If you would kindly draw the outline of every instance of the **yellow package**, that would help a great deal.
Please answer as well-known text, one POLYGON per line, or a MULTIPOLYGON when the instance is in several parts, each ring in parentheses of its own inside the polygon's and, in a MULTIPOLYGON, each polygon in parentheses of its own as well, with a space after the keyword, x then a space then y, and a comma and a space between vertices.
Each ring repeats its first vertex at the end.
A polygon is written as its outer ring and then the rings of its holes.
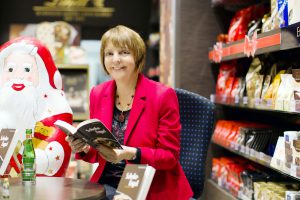
MULTIPOLYGON (((258 81, 261 79, 260 76, 261 75, 260 72, 262 68, 262 66, 260 61, 258 58, 254 58, 252 62, 246 75, 246 90, 249 103, 255 98, 255 93, 259 94, 262 92, 255 89, 260 85, 258 84, 262 84, 262 81, 258 81)), ((260 90, 261 90, 261 85, 259 86, 260 90)))
POLYGON ((285 70, 281 70, 274 78, 272 82, 266 92, 264 96, 263 97, 264 100, 268 100, 270 99, 274 100, 276 97, 277 91, 280 84, 281 79, 280 76, 280 75, 285 73, 285 70))

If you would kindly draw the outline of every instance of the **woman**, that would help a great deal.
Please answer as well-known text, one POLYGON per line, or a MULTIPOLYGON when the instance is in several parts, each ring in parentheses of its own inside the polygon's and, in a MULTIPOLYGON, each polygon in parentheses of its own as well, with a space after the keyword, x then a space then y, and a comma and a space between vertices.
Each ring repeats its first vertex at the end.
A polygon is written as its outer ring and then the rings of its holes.
POLYGON ((118 184, 126 163, 148 164, 155 168, 156 172, 146 199, 152 200, 163 199, 189 199, 193 194, 189 184, 179 163, 180 139, 180 122, 177 96, 173 89, 152 81, 143 76, 141 72, 145 62, 145 45, 141 37, 134 31, 124 26, 119 25, 109 30, 102 36, 101 43, 101 60, 105 70, 113 80, 100 84, 92 89, 90 95, 90 118, 97 118, 110 128, 120 143, 124 144, 123 150, 106 148, 108 147, 101 145, 96 149, 88 147, 81 141, 73 138, 67 138, 72 149, 77 152, 76 158, 92 163, 100 163, 91 179, 92 182, 98 182, 105 185, 107 193, 112 188, 116 188, 118 184))

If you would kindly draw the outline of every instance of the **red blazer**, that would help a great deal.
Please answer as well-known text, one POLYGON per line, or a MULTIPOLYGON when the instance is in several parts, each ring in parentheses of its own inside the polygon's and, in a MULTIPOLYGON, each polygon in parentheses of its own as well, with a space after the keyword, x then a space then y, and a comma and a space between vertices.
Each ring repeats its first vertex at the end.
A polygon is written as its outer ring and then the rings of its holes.
MULTIPOLYGON (((124 145, 141 148, 141 164, 148 164, 155 168, 156 172, 147 197, 148 200, 168 199, 173 200, 186 200, 192 197, 193 193, 185 175, 179 162, 180 140, 180 131, 181 127, 180 123, 178 99, 174 90, 156 82, 152 81, 141 75, 139 75, 132 108, 130 113, 127 127, 124 138, 124 145)), ((112 124, 114 104, 116 86, 115 81, 109 81, 92 88, 90 95, 90 117, 99 119, 111 130, 112 124)), ((82 159, 88 162, 100 164, 91 178, 91 182, 98 182, 104 168, 106 161, 92 148, 83 158, 76 154, 76 158, 82 159)))

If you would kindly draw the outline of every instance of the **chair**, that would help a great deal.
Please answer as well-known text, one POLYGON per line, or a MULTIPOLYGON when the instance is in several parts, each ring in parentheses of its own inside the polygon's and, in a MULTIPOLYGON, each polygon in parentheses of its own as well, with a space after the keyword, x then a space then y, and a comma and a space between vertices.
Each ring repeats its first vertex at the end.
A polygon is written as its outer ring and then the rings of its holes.
POLYGON ((176 88, 175 91, 177 95, 179 103, 181 123, 182 127, 181 134, 181 143, 180 162, 182 166, 186 176, 189 182, 194 193, 193 198, 199 198, 202 193, 204 185, 205 177, 205 172, 206 160, 208 148, 213 130, 215 119, 215 108, 214 104, 207 99, 197 94, 187 91, 183 89, 176 88))

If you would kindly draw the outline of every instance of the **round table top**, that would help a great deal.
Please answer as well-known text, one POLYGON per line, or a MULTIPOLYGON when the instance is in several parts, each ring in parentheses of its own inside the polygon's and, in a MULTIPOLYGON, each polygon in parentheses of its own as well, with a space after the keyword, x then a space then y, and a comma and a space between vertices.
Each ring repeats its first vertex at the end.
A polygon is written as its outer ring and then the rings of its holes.
POLYGON ((59 177, 37 177, 35 185, 31 186, 23 186, 21 178, 10 178, 9 181, 10 185, 9 189, 10 197, 9 199, 16 200, 69 200, 73 199, 82 200, 91 200, 95 199, 99 200, 105 198, 105 191, 103 186, 99 184, 92 183, 86 180, 75 179, 59 177))

